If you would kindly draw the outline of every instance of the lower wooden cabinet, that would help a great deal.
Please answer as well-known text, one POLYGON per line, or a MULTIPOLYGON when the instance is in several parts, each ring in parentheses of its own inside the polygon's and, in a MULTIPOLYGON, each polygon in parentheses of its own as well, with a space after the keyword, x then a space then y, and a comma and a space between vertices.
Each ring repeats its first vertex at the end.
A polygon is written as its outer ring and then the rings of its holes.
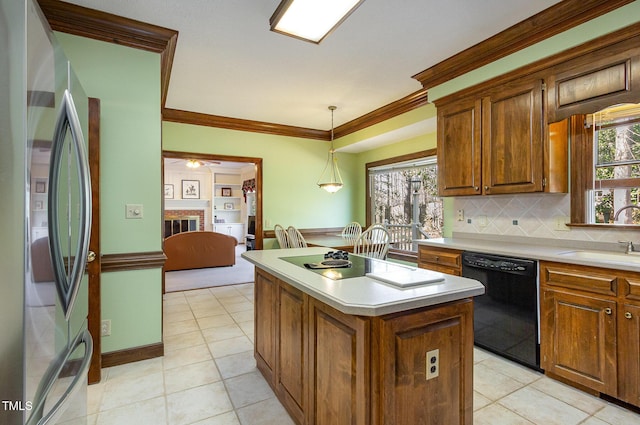
POLYGON ((640 273, 551 262, 540 262, 541 304, 541 367, 547 372, 640 407, 640 273))
POLYGON ((451 249, 419 245, 418 250, 418 267, 452 275, 461 276, 462 272, 462 262, 461 257, 462 251, 451 249))
POLYGON ((473 304, 471 299, 379 317, 365 317, 345 314, 315 299, 256 267, 255 300, 255 356, 259 369, 295 422, 301 425, 401 425, 472 424, 473 304))

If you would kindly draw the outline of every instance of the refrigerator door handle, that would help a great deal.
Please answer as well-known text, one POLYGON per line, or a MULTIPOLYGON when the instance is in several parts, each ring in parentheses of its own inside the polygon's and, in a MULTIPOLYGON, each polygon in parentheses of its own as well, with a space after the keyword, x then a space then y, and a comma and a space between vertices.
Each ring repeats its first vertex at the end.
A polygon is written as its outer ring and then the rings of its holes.
POLYGON ((50 186, 48 197, 48 220, 50 249, 56 287, 66 320, 70 318, 74 303, 86 268, 91 224, 91 191, 88 161, 82 130, 73 98, 69 90, 65 90, 55 126, 51 155, 51 162, 49 178, 50 186), (71 221, 72 210, 77 206, 72 204, 70 198, 61 200, 60 186, 62 177, 70 178, 70 169, 64 175, 63 165, 70 167, 75 165, 78 178, 78 182, 71 182, 70 185, 77 184, 79 210, 77 227, 71 221), (69 151, 76 156, 75 164, 61 164, 69 151), (61 220, 66 220, 64 229, 68 235, 61 235, 59 225, 61 220), (78 233, 76 241, 71 241, 71 231, 75 228, 78 233), (71 132, 71 144, 65 143, 67 131, 71 132), (67 209, 66 217, 61 217, 61 209, 65 205, 67 209), (64 247, 62 237, 68 238, 64 247), (68 201, 68 206, 60 203, 64 200, 68 201), (71 242, 77 243, 75 250, 71 242), (69 263, 65 268, 65 257, 69 263))
POLYGON ((36 394, 33 409, 31 415, 25 425, 45 425, 53 422, 58 416, 64 412, 64 408, 68 400, 74 395, 77 390, 85 384, 93 351, 93 343, 91 335, 87 329, 85 329, 78 334, 73 342, 69 347, 67 351, 63 352, 57 360, 50 365, 36 394), (47 397, 54 386, 54 384, 64 367, 68 362, 73 352, 82 344, 85 344, 85 353, 77 373, 65 391, 55 404, 46 414, 43 414, 44 407, 47 397))

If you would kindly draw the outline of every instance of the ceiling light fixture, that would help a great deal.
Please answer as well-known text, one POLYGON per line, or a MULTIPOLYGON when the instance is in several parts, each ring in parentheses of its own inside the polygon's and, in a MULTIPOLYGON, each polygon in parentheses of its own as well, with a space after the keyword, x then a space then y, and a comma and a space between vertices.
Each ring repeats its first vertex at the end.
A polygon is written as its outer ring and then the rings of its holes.
POLYGON ((202 165, 199 161, 195 160, 188 160, 186 163, 186 167, 194 169, 199 167, 202 165))
POLYGON ((335 156, 335 150, 333 145, 334 133, 334 111, 338 108, 335 106, 329 106, 328 108, 331 112, 331 142, 327 163, 317 183, 319 187, 330 193, 334 193, 340 190, 343 186, 343 182, 338 168, 337 159, 335 156))
POLYGON ((318 44, 334 29, 348 17, 364 0, 282 0, 270 19, 271 30, 280 33, 318 44))

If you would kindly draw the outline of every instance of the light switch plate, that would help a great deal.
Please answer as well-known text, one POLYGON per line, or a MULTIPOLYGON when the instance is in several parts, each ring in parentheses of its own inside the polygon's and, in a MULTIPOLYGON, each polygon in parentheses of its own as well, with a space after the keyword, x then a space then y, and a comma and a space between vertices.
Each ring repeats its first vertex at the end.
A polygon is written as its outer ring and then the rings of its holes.
POLYGON ((126 219, 142 219, 143 217, 143 205, 141 204, 126 204, 126 219))

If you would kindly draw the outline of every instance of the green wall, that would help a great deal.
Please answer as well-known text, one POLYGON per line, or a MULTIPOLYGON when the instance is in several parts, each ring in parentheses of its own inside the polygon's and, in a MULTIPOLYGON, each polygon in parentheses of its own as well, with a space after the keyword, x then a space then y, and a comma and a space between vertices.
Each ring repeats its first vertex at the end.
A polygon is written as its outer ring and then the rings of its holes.
MULTIPOLYGON (((161 166, 160 61, 160 55, 62 33, 56 33, 88 96, 101 99, 101 165, 100 176, 91 176, 100 179, 101 249, 102 255, 161 251, 161 166), (125 220, 125 207, 127 203, 143 204, 145 218, 138 220, 125 220)), ((112 320, 112 335, 102 338, 102 351, 109 352, 159 342, 162 338, 161 269, 102 273, 102 318, 112 320)))
MULTIPOLYGON (((353 195, 357 189, 354 185, 355 154, 337 154, 339 167, 345 184, 345 188, 334 194, 330 194, 318 188, 317 181, 326 164, 329 146, 327 142, 289 137, 262 134, 169 122, 163 122, 163 150, 263 158, 263 224, 265 229, 272 229, 275 224, 280 224, 286 227, 290 225, 301 228, 341 227, 355 218, 353 199, 353 195)), ((267 242, 265 247, 269 247, 271 242, 267 242)))

